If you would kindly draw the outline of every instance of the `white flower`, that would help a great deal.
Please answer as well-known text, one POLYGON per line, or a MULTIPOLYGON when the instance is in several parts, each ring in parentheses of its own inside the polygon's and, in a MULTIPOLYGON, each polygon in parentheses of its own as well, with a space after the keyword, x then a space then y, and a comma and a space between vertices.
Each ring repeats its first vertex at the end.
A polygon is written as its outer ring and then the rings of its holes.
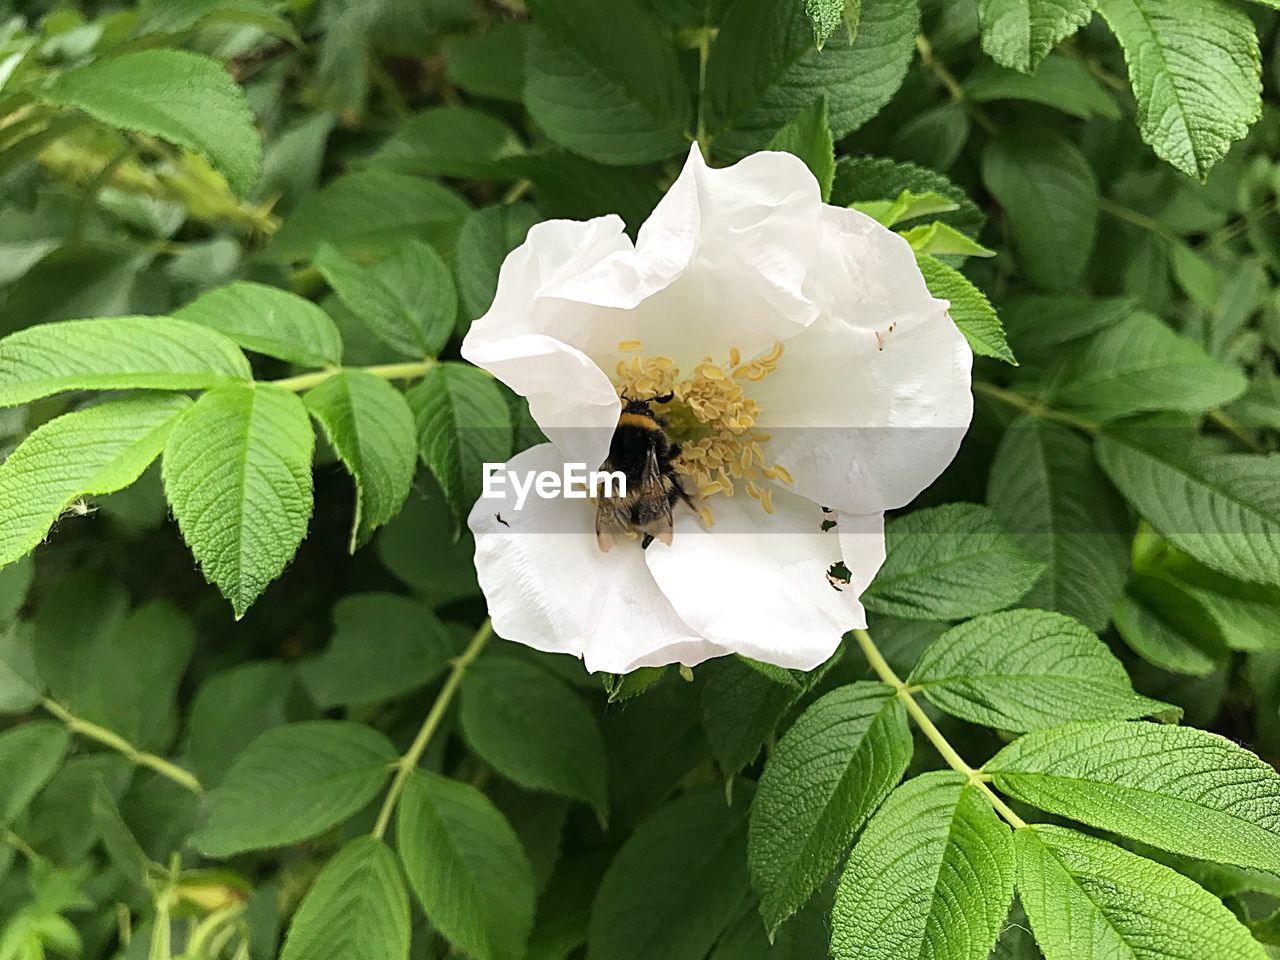
POLYGON ((507 464, 511 471, 560 470, 565 462, 602 464, 620 416, 619 394, 646 399, 675 389, 676 399, 659 409, 685 450, 677 462, 700 509, 676 505, 673 543, 626 541, 606 553, 598 547, 591 500, 529 497, 518 511, 513 496, 481 498, 470 515, 478 574, 497 634, 539 649, 581 656, 589 670, 619 672, 676 662, 689 665, 734 652, 783 667, 811 669, 831 656, 845 631, 867 625, 859 597, 884 560, 883 513, 908 503, 949 464, 971 419, 971 351, 941 302, 930 296, 906 241, 859 212, 823 205, 816 180, 802 162, 788 154, 763 151, 724 169, 707 168, 695 147, 680 176, 631 243, 618 217, 539 223, 504 261, 493 306, 471 326, 461 353, 521 394, 550 442, 520 453, 507 464), (849 582, 827 576, 842 560, 849 582))

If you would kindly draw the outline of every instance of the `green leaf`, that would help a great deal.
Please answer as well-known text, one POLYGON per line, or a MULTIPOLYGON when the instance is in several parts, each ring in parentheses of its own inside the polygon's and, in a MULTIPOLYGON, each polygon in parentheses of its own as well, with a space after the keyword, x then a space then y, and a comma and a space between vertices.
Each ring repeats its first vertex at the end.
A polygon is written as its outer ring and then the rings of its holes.
POLYGON ((978 617, 947 631, 924 652, 907 682, 918 687, 929 701, 946 712, 976 724, 1018 732, 1054 726, 1066 721, 1104 718, 1129 719, 1161 715, 1179 716, 1178 708, 1135 694, 1123 666, 1097 636, 1068 616, 1041 610, 1014 610, 978 617))
POLYGON ((537 211, 528 204, 504 204, 475 211, 467 218, 459 234, 455 258, 455 266, 462 311, 459 317, 459 332, 464 334, 471 321, 483 315, 491 304, 496 292, 500 267, 506 256, 523 242, 529 230, 539 219, 537 211))
POLYGON ((659 808, 637 827, 618 852, 600 882, 589 921, 587 960, 701 960, 733 919, 750 889, 744 856, 745 804, 740 798, 730 807, 718 788, 694 790, 659 808))
POLYGON ((1009 607, 1023 597, 1044 572, 1044 564, 1028 556, 1004 530, 990 508, 968 503, 955 503, 915 511, 890 521, 886 527, 887 560, 862 598, 868 609, 879 613, 911 619, 938 620, 960 619, 1009 607))
POLYGON ((1060 827, 1038 824, 1016 831, 1017 887, 1036 939, 1048 960, 1088 960, 1104 956, 1157 960, 1170 957, 1212 957, 1216 960, 1264 960, 1265 953, 1235 916, 1213 895, 1171 869, 1101 840, 1060 827))
POLYGON ((1248 582, 1280 585, 1280 455, 1197 454, 1183 451, 1151 435, 1160 428, 1149 431, 1108 430, 1099 437, 1096 449, 1100 464, 1120 492, 1155 529, 1192 556, 1213 569, 1248 582))
POLYGON ((527 788, 544 790, 591 804, 603 821, 607 811, 604 741, 589 708, 567 685, 538 666, 504 657, 495 657, 476 661, 462 677, 460 718, 464 737, 474 752, 499 773, 527 788))
POLYGON ((760 912, 770 933, 805 904, 840 861, 864 822, 900 780, 912 755, 912 740, 903 706, 890 687, 876 683, 856 683, 833 690, 812 704, 783 736, 765 766, 751 812, 748 840, 748 859, 755 889, 761 894, 760 912))
POLYGON ((984 294, 963 274, 934 257, 924 254, 917 254, 917 262, 930 293, 937 298, 948 300, 950 304, 949 314, 968 342, 975 354, 999 359, 1012 364, 1017 364, 1006 340, 1004 330, 994 309, 984 294))
POLYGON ((174 313, 176 318, 197 323, 224 334, 243 348, 304 366, 318 367, 339 365, 342 358, 342 341, 337 326, 327 314, 313 303, 287 291, 257 283, 238 281, 207 292, 174 313))
POLYGON ((456 515, 465 516, 480 495, 484 462, 505 462, 511 451, 512 433, 510 409, 495 381, 482 371, 462 363, 446 362, 433 367, 407 395, 418 425, 419 447, 422 459, 436 477, 456 515))
POLYGON ((105 57, 59 76, 45 94, 57 103, 78 108, 110 125, 159 137, 206 156, 240 196, 248 194, 261 173, 262 145, 244 93, 219 62, 192 52, 167 49, 152 49, 105 57))
POLYGON ((454 329, 457 310, 457 295, 451 272, 433 248, 420 242, 408 241, 399 245, 388 256, 371 264, 358 263, 329 245, 321 245, 313 263, 340 298, 369 328, 379 339, 401 354, 418 359, 435 356, 448 340, 454 329))
POLYGON ((1099 188, 1093 169, 1078 147, 1061 135, 1042 130, 990 140, 982 155, 982 180, 1003 208, 1023 272, 1035 285, 1052 290, 1076 289, 1093 250, 1099 214, 1099 188))
POLYGON ((318 656, 302 662, 298 674, 315 702, 322 708, 377 702, 392 699, 426 685, 446 668, 453 651, 449 636, 439 618, 419 601, 388 593, 351 594, 338 601, 333 608, 334 633, 328 648, 318 656))
POLYGON ((498 160, 524 152, 524 147, 507 123, 490 113, 459 105, 429 108, 413 115, 374 153, 369 162, 379 168, 412 175, 489 179, 505 179, 507 175, 498 160))
POLYGON ((368 836, 349 841, 324 867, 311 884, 294 915, 280 955, 283 960, 408 960, 411 930, 408 897, 396 858, 380 839, 368 836))
POLYGON ((248 380, 253 375, 247 360, 230 339, 196 324, 166 317, 120 317, 49 323, 21 330, 0 340, 0 406, 14 406, 67 390, 107 390, 137 388, 179 390, 210 388, 234 379, 248 380))
POLYGON ((140 33, 177 33, 191 29, 199 25, 238 24, 256 27, 279 36, 300 48, 304 44, 288 20, 274 10, 270 0, 159 0, 146 4, 139 12, 139 22, 136 29, 140 33))
POLYGON ((604 6, 588 0, 530 0, 535 28, 527 51, 525 99, 531 116, 553 141, 587 158, 609 164, 635 164, 662 159, 686 150, 693 113, 688 90, 674 50, 650 15, 634 0, 616 0, 604 6))
POLYGON ((1132 526, 1125 504, 1095 462, 1091 445, 1076 432, 1028 414, 1013 422, 1003 435, 991 465, 987 500, 1019 545, 1032 556, 1047 563, 1046 572, 1024 599, 1024 605, 1054 610, 1074 617, 1096 632, 1104 629, 1123 588, 1130 564, 1129 537, 1132 526))
POLYGON ((937 256, 951 255, 967 257, 971 256, 990 257, 997 255, 994 251, 978 243, 947 224, 940 222, 934 222, 926 225, 922 225, 900 232, 916 253, 937 256))
POLYGON ((285 568, 305 535, 312 510, 311 462, 314 438, 304 405, 295 395, 269 384, 222 386, 205 394, 183 415, 168 437, 162 467, 165 492, 182 534, 210 582, 218 586, 239 617, 285 568))
POLYGON ((152 394, 110 401, 62 415, 39 426, 0 466, 0 565, 12 563, 38 545, 66 509, 80 497, 106 494, 130 485, 159 454, 178 415, 191 403, 185 396, 169 394, 152 394))
POLYGON ((700 709, 702 725, 713 755, 725 777, 732 777, 755 760, 765 742, 786 713, 805 692, 820 680, 826 669, 825 665, 797 681, 790 671, 782 670, 779 675, 767 676, 741 656, 718 659, 701 670, 706 676, 701 695, 700 709))
POLYGON ((814 48, 813 27, 799 2, 778 3, 773 0, 743 0, 730 6, 710 51, 706 72, 705 126, 719 152, 737 158, 765 146, 775 132, 821 96, 826 96, 829 125, 835 140, 840 140, 878 113, 900 87, 914 53, 919 11, 916 0, 862 0, 856 38, 851 42, 845 29, 837 28, 821 51, 814 48))
POLYGON ((202 783, 207 787, 219 783, 236 758, 253 739, 266 730, 286 723, 286 700, 294 685, 293 670, 278 661, 258 660, 239 664, 213 674, 201 686, 190 709, 188 721, 188 751, 191 763, 202 783))
POLYGON ((1171 267, 1174 278, 1187 296, 1196 304, 1206 310, 1213 310, 1219 302, 1218 277, 1213 265, 1207 259, 1183 242, 1174 242, 1171 247, 1171 267))
POLYGON ((289 263, 313 257, 320 246, 327 243, 350 255, 373 255, 396 251, 405 240, 421 240, 441 249, 449 249, 469 208, 456 193, 432 181, 383 170, 367 170, 339 177, 316 192, 306 195, 281 227, 262 255, 274 263, 289 263))
POLYGON ((834 146, 830 129, 827 121, 825 97, 820 97, 814 104, 799 113, 775 134, 765 149, 788 152, 802 159, 818 181, 823 201, 829 201, 835 170, 834 146))
POLYGON ((24 811, 61 765, 70 742, 70 732, 60 724, 50 721, 33 721, 10 729, 0 734, 0 768, 6 772, 0 780, 0 828, 7 827, 24 811))
POLYGON ((1229 653, 1219 627, 1208 608, 1195 596, 1170 579, 1146 574, 1135 574, 1113 611, 1116 630, 1127 645, 1148 662, 1170 672, 1200 677, 1208 676, 1221 668, 1229 653))
POLYGON ((1024 72, 1032 71, 1053 47, 1088 23, 1092 16, 1096 0, 977 0, 982 32, 982 45, 985 52, 1003 66, 1024 72))
MULTIPOLYGON (((136 608, 119 622, 109 611, 96 630, 72 629, 51 636, 42 629, 40 661, 54 697, 77 715, 108 728, 144 750, 162 751, 172 743, 178 728, 177 691, 195 648, 195 631, 191 620, 166 600, 154 600, 136 608), (59 669, 50 666, 55 659, 59 669)), ((91 616, 96 605, 85 604, 91 616)), ((84 603, 84 594, 76 597, 84 603)))
POLYGON ((32 631, 27 623, 17 622, 0 627, 0 714, 21 714, 27 712, 39 704, 43 695, 43 686, 36 669, 35 652, 32 642, 32 631))
POLYGON ((1073 431, 1029 415, 1012 422, 1001 441, 991 466, 987 499, 1021 548, 1047 564, 1045 574, 1023 601, 1029 607, 1041 607, 1069 614, 1093 630, 1104 630, 1129 572, 1129 532, 1133 526, 1122 500, 1094 462, 1090 444, 1073 431))
MULTIPOLYGON (((27 599, 34 576, 34 568, 30 559, 13 562, 0 571, 0 625, 12 622, 20 612, 27 599)), ((0 463, 0 473, 3 473, 3 465, 0 463)))
POLYGON ((987 63, 981 64, 964 80, 964 89, 968 99, 976 103, 1004 100, 1019 100, 1043 104, 1085 120, 1096 116, 1108 119, 1119 119, 1120 111, 1114 99, 1082 62, 1065 56, 1053 55, 1044 60, 1032 75, 987 63))
POLYGON ((1125 298, 1095 298, 1072 294, 1028 294, 1013 297, 1002 303, 1001 312, 1010 338, 1017 344, 1020 357, 1028 363, 1047 364, 1058 356, 1062 346, 1121 322, 1135 312, 1137 304, 1125 298))
POLYGON ((522 960, 534 917, 534 881, 529 861, 514 830, 489 799, 473 786, 420 770, 408 780, 398 809, 397 846, 412 888, 433 927, 461 951, 477 960, 522 960))
POLYGON ((999 934, 1013 895, 1014 851, 1012 835, 977 788, 956 772, 938 771, 913 779, 894 791, 873 818, 854 849, 839 882, 832 917, 831 954, 838 960, 916 960, 923 957, 950 960, 986 960, 999 934))
POLYGON ((1247 583, 1209 569, 1167 543, 1161 543, 1158 552, 1142 561, 1140 569, 1148 570, 1154 576, 1169 580, 1199 603, 1220 628, 1224 645, 1234 650, 1255 651, 1276 649, 1278 640, 1274 626, 1280 616, 1280 587, 1247 583))
POLYGON ((119 635, 128 613, 128 596, 122 585, 88 569, 80 569, 63 576, 43 599, 31 623, 33 628, 32 643, 36 669, 33 673, 21 672, 48 689, 55 700, 74 701, 93 685, 92 659, 97 650, 109 644, 113 634, 119 635))
POLYGON ((206 857, 225 857, 245 851, 284 846, 321 834, 356 814, 381 792, 398 753, 383 734, 366 726, 348 721, 320 720, 277 726, 259 735, 238 756, 220 785, 208 794, 208 819, 190 840, 206 857))
POLYGON ((93 821, 103 846, 114 865, 126 874, 133 883, 144 889, 152 864, 151 859, 144 850, 124 819, 116 801, 104 779, 99 778, 92 788, 91 809, 93 821))
POLYGON ((941 212, 936 218, 971 236, 977 236, 985 223, 985 214, 967 195, 964 190, 940 173, 912 163, 877 157, 840 157, 837 163, 831 203, 840 206, 858 206, 867 201, 881 201, 887 198, 901 196, 903 191, 920 196, 931 194, 939 195, 956 206, 952 212, 941 212))
POLYGON ((595 163, 563 150, 545 150, 507 159, 506 165, 534 185, 539 210, 546 216, 584 219, 612 213, 621 215, 630 228, 638 229, 662 197, 658 185, 637 170, 627 170, 595 163))
POLYGON ((868 200, 853 202, 848 206, 870 216, 886 227, 892 227, 902 221, 951 212, 958 210, 960 206, 949 197, 935 192, 915 193, 909 189, 903 189, 894 200, 868 200))
POLYGON ((1249 16, 1223 0, 1098 0, 1098 9, 1124 49, 1130 79, 1138 104, 1137 121, 1144 140, 1152 146, 1157 155, 1188 175, 1205 179, 1211 167, 1225 156, 1233 141, 1242 138, 1260 114, 1261 72, 1257 34, 1249 16))
POLYGON ((861 0, 805 0, 805 10, 812 24, 815 44, 818 49, 822 49, 826 41, 843 22, 851 39, 856 37, 861 11, 861 0))
POLYGON ((1269 765, 1227 739, 1195 728, 1136 722, 1104 721, 1067 724, 1025 735, 1003 749, 985 767, 1001 791, 1038 808, 1183 855, 1272 872, 1280 868, 1280 775, 1269 765))
POLYGON ((1138 313, 1068 348, 1051 374, 1048 397, 1052 405, 1104 421, 1142 412, 1169 410, 1200 412, 1224 405, 1245 393, 1248 384, 1243 374, 1233 366, 1210 357, 1197 343, 1179 334, 1151 314, 1138 313))
POLYGON ((475 96, 521 103, 525 81, 525 56, 531 25, 524 21, 500 21, 492 24, 485 33, 477 35, 462 35, 450 38, 445 66, 445 74, 449 81, 475 96))
POLYGON ((338 372, 307 393, 304 399, 307 408, 320 425, 326 438, 353 477, 355 488, 355 506, 350 545, 352 552, 367 543, 375 530, 394 517, 401 509, 411 488, 416 465, 417 432, 412 412, 402 394, 385 380, 360 370, 351 369, 338 372))

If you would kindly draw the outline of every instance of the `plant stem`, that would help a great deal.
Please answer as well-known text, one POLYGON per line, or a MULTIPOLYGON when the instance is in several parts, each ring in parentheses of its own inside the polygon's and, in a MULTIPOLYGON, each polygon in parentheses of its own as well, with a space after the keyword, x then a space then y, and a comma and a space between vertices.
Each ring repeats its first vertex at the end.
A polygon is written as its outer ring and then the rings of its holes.
POLYGON ((705 121, 705 99, 707 68, 711 41, 714 34, 711 29, 704 29, 699 33, 697 45, 699 58, 698 100, 695 137, 705 162, 709 165, 711 161, 711 137, 707 131, 705 121))
POLYGON ((975 381, 972 386, 975 393, 984 395, 1029 413, 1039 418, 1069 426, 1094 434, 1098 432, 1100 426, 1096 422, 1048 407, 1030 398, 983 381, 975 381))
POLYGON ((403 790, 409 778, 417 768, 429 742, 442 721, 449 705, 456 693, 466 669, 477 657, 493 634, 491 621, 486 618, 464 651, 453 662, 451 671, 409 749, 400 757, 395 766, 395 774, 377 818, 373 831, 375 837, 380 838, 384 836, 403 790))
POLYGON ((36 851, 20 836, 11 830, 6 829, 0 833, 0 840, 19 852, 32 863, 43 862, 43 857, 36 851))
MULTIPOLYGON (((438 362, 434 358, 421 361, 387 364, 352 368, 387 380, 410 379, 422 376, 438 362)), ((298 392, 310 389, 342 371, 342 367, 334 367, 323 370, 267 382, 289 391, 298 392)))
POLYGON ((854 635, 866 659, 880 680, 895 689, 898 698, 921 731, 946 762, 951 769, 965 776, 969 783, 983 793, 999 815, 1015 829, 1025 827, 1026 823, 990 787, 981 771, 970 766, 959 754, 924 711, 914 696, 913 688, 902 681, 884 658, 868 632, 864 630, 854 630, 854 635))
POLYGON ((930 69, 947 90, 954 102, 962 107, 989 134, 998 134, 998 128, 988 115, 969 99, 962 85, 944 64, 935 58, 930 42, 922 33, 916 36, 916 46, 924 66, 930 69))
POLYGON ((1239 421, 1229 414, 1219 409, 1208 411, 1208 418, 1239 440, 1255 453, 1265 453, 1266 449, 1239 421))
POLYGON ((532 182, 527 179, 521 179, 515 183, 503 194, 501 202, 505 205, 509 205, 514 203, 522 197, 532 186, 532 182))
POLYGON ((1115 218, 1123 220, 1148 231, 1168 242, 1178 242, 1178 236, 1164 224, 1155 219, 1102 196, 1099 200, 1099 206, 1102 211, 1115 218))
POLYGON ((116 733, 75 715, 59 703, 46 697, 42 702, 44 708, 67 726, 72 733, 82 735, 122 754, 136 765, 146 767, 196 794, 203 793, 203 787, 196 777, 186 770, 167 760, 138 748, 116 733))

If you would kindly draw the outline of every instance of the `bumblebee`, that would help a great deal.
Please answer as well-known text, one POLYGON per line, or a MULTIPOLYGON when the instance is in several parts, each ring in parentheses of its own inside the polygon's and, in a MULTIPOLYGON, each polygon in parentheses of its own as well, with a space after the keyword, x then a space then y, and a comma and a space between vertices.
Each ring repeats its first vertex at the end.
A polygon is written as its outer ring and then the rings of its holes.
POLYGON ((669 546, 672 541, 672 510, 681 500, 692 508, 692 500, 684 489, 672 462, 680 455, 680 446, 667 436, 664 423, 652 409, 651 404, 670 402, 672 394, 645 400, 624 399, 625 403, 610 444, 609 454, 601 470, 621 472, 626 478, 625 495, 599 498, 597 502, 596 529, 598 545, 602 551, 609 551, 620 536, 633 529, 643 535, 642 547, 646 549, 655 538, 669 546))

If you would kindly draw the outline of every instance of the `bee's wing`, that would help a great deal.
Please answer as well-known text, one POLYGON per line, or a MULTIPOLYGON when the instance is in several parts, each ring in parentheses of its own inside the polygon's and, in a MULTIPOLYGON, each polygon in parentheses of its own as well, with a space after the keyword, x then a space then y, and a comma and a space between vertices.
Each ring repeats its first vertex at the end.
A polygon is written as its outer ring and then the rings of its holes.
POLYGON ((648 452, 645 465, 641 476, 634 509, 636 528, 641 532, 649 535, 669 546, 672 542, 672 510, 669 495, 669 481, 660 469, 655 448, 651 448, 648 452))
MULTIPOLYGON (((625 534, 628 528, 628 520, 631 508, 631 497, 600 497, 596 501, 597 508, 595 529, 599 548, 604 552, 608 552, 621 536, 625 534)), ((612 471, 616 469, 611 460, 606 459, 601 467, 601 471, 612 471)))

